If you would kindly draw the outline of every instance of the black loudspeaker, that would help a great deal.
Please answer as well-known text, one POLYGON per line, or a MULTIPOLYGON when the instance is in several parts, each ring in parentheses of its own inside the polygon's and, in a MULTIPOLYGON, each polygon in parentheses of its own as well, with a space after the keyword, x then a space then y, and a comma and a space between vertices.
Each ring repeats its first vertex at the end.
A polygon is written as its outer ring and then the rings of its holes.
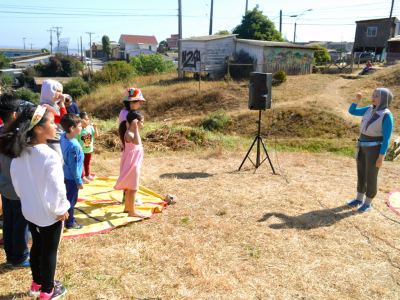
POLYGON ((269 73, 251 72, 250 75, 249 99, 248 108, 251 110, 263 110, 271 108, 271 100, 272 82, 272 78, 273 74, 269 73))

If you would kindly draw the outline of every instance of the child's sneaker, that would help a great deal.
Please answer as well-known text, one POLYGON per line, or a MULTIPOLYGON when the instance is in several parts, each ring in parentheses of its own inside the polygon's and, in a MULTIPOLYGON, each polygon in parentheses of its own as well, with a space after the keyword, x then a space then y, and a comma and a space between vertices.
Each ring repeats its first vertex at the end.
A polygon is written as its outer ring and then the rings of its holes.
POLYGON ((52 292, 50 293, 40 292, 40 300, 53 300, 61 298, 67 291, 65 287, 63 286, 55 286, 52 292))
POLYGON ((364 204, 357 210, 361 212, 367 212, 365 211, 371 210, 371 205, 366 205, 364 204))
POLYGON ((29 260, 25 260, 27 261, 21 263, 21 264, 12 265, 12 268, 15 269, 19 269, 28 268, 30 267, 30 263, 29 260))
POLYGON ((86 178, 91 181, 94 181, 96 179, 89 174, 86 178))
POLYGON ((353 200, 349 202, 346 203, 351 206, 355 206, 362 205, 363 203, 363 201, 360 201, 356 199, 354 200, 353 200))
POLYGON ((86 177, 83 177, 82 180, 83 183, 86 184, 90 183, 90 179, 89 181, 86 177))
POLYGON ((75 222, 71 225, 66 225, 66 228, 69 229, 74 229, 78 230, 83 228, 85 226, 81 225, 80 225, 75 222))
MULTIPOLYGON (((40 297, 40 293, 41 285, 39 285, 34 282, 33 281, 30 289, 27 294, 31 297, 40 297)), ((60 286, 62 286, 62 282, 60 281, 54 280, 55 287, 60 286)))

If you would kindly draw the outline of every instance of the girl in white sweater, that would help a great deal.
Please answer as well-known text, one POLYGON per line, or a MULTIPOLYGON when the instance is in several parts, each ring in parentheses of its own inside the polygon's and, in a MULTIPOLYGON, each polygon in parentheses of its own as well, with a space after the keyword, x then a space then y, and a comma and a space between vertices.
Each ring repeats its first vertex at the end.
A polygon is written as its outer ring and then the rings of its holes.
POLYGON ((27 292, 31 296, 36 296, 40 294, 40 300, 57 299, 67 292, 59 281, 54 281, 58 249, 63 227, 63 221, 68 218, 69 201, 67 200, 62 167, 60 159, 55 151, 49 148, 46 141, 54 138, 56 134, 56 128, 53 114, 45 106, 28 106, 18 117, 6 133, 0 135, 0 153, 13 158, 10 169, 11 177, 16 193, 20 197, 23 215, 27 219, 33 242, 30 254, 30 263, 33 279, 31 289, 27 292))

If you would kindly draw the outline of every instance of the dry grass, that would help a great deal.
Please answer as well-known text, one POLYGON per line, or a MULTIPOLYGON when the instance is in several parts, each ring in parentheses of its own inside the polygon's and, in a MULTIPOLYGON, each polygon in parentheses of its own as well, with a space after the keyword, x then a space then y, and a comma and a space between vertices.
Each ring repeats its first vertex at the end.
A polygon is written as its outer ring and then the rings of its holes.
MULTIPOLYGON (((290 180, 289 184, 280 176, 272 175, 269 165, 265 163, 255 174, 248 161, 243 172, 235 172, 245 154, 214 150, 197 156, 183 152, 178 155, 162 154, 146 156, 142 170, 141 183, 162 194, 173 193, 178 197, 178 203, 152 219, 94 236, 63 240, 60 247, 56 278, 64 281, 69 291, 64 299, 135 299, 157 298, 162 299, 399 299, 400 271, 390 264, 386 255, 376 249, 373 245, 386 252, 396 266, 400 266, 399 252, 374 236, 381 238, 400 249, 400 225, 388 220, 375 210, 361 215, 343 204, 355 196, 356 182, 355 164, 353 160, 329 155, 314 155, 298 153, 279 153, 279 160, 290 180), (372 246, 354 225, 358 226, 371 240, 372 246)), ((31 278, 28 270, 6 272, 3 268, 0 278, 0 298, 28 299, 20 294, 28 289, 31 278)), ((400 220, 385 204, 385 195, 394 188, 400 173, 400 166, 395 163, 386 163, 380 173, 381 188, 373 204, 393 219, 400 220)), ((93 170, 99 175, 117 175, 120 155, 116 153, 107 153, 101 156, 94 156, 93 170)), ((0 262, 5 263, 4 251, 0 252, 0 262)), ((275 158, 274 166, 279 171, 275 158)))
MULTIPOLYGON (((178 203, 151 219, 95 236, 63 240, 60 247, 56 277, 66 284, 69 292, 64 299, 214 299, 400 299, 400 224, 387 219, 376 210, 361 214, 345 205, 356 194, 356 169, 354 160, 329 154, 279 153, 279 161, 290 183, 281 176, 272 175, 267 161, 255 174, 248 161, 242 172, 236 171, 246 153, 243 147, 228 152, 221 144, 209 151, 190 150, 177 152, 161 151, 146 153, 141 174, 141 184, 163 195, 170 193, 178 196, 178 203)), ((175 81, 172 74, 161 77, 139 77, 129 84, 116 85, 85 97, 79 104, 93 114, 104 114, 104 119, 118 115, 124 89, 132 85, 141 87, 148 102, 142 107, 148 119, 160 119, 172 117, 177 124, 193 124, 202 118, 206 111, 215 111, 223 108, 236 120, 237 126, 256 128, 253 114, 246 112, 248 87, 245 82, 228 85, 218 82, 202 82, 202 93, 197 93, 198 81, 175 81)), ((353 130, 359 119, 348 115, 347 110, 359 89, 367 95, 378 85, 387 84, 397 96, 396 77, 390 69, 358 80, 347 80, 335 75, 314 75, 290 77, 288 82, 274 89, 276 119, 282 113, 280 139, 306 140, 307 135, 297 137, 292 124, 302 125, 305 130, 312 128, 312 118, 324 111, 333 122, 328 123, 332 130, 353 130), (290 127, 289 134, 282 130, 290 127)), ((0 268, 0 299, 28 299, 24 294, 29 287, 31 276, 27 270, 8 271, 0 268)), ((386 205, 385 198, 388 193, 396 189, 400 172, 400 164, 385 162, 379 175, 380 183, 379 191, 373 205, 396 222, 400 220, 386 205)), ((101 151, 93 156, 92 171, 101 176, 119 175, 120 152, 101 151)), ((271 150, 275 170, 281 174, 275 155, 271 150)), ((111 135, 103 142, 115 145, 115 135, 111 135)), ((395 122, 399 113, 394 103, 393 111, 395 122)), ((0 263, 5 263, 4 251, 0 251, 0 263)), ((351 133, 344 133, 350 141, 351 133)))

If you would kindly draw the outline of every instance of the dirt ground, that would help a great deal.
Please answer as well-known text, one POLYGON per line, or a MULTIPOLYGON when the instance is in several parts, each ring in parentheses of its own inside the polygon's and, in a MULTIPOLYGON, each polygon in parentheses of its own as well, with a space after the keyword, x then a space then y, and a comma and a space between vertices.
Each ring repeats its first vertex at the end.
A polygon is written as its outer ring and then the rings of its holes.
MULTIPOLYGON (((389 209, 385 202, 386 195, 397 188, 400 169, 399 163, 385 163, 380 173, 380 188, 373 205, 377 209, 361 214, 346 205, 346 201, 353 199, 356 192, 356 170, 354 160, 328 154, 278 153, 279 165, 275 153, 271 153, 276 173, 284 172, 289 182, 281 175, 273 175, 269 163, 264 163, 255 173, 248 160, 242 171, 236 172, 246 152, 210 152, 146 155, 142 169, 141 184, 161 194, 171 193, 178 197, 178 202, 153 218, 99 235, 61 240, 56 277, 66 284, 68 291, 64 299, 400 299, 400 265, 400 218, 389 209)), ((32 279, 29 270, 5 270, 5 251, 0 251, 0 299, 29 299, 24 296, 32 279)), ((118 175, 120 153, 104 153, 93 157, 93 171, 100 176, 118 175)))
MULTIPOLYGON (((400 166, 399 162, 384 162, 379 175, 379 192, 373 202, 374 210, 361 214, 345 204, 356 196, 356 168, 354 159, 323 153, 318 154, 299 152, 270 152, 277 175, 273 175, 267 160, 255 173, 250 162, 246 162, 243 171, 237 171, 246 153, 242 150, 227 151, 221 148, 206 150, 191 149, 184 151, 146 152, 141 173, 140 184, 162 195, 173 194, 178 197, 178 202, 153 218, 95 236, 61 240, 56 277, 67 285, 68 293, 63 299, 330 299, 400 299, 400 218, 386 204, 385 199, 389 192, 399 189, 400 166)), ((317 74, 289 77, 287 82, 273 89, 275 118, 280 138, 298 137, 299 133, 320 126, 318 130, 330 132, 342 126, 350 141, 357 138, 356 126, 361 119, 348 115, 348 107, 359 90, 365 95, 362 105, 368 105, 373 89, 379 86, 390 87, 394 93, 395 100, 391 108, 395 121, 394 139, 399 135, 400 105, 396 103, 399 92, 400 73, 398 65, 359 79, 345 79, 338 75, 323 75, 317 74), (320 121, 314 124, 309 112, 321 116, 320 121), (293 119, 279 119, 279 114, 294 115, 293 119), (300 131, 283 130, 301 125, 305 127, 300 131)), ((198 92, 198 82, 178 82, 169 75, 163 75, 161 81, 155 77, 140 78, 148 106, 144 108, 147 120, 161 120, 172 117, 171 124, 196 124, 206 116, 207 111, 225 110, 237 122, 228 130, 245 134, 253 134, 254 120, 247 109, 248 86, 246 81, 228 84, 220 82, 202 82, 202 92, 198 92)), ((0 299, 29 299, 25 295, 31 283, 30 270, 6 270, 4 251, 0 251, 0 299)), ((115 106, 127 84, 108 89, 84 98, 82 103, 93 112, 104 112, 107 119, 121 108, 115 106), (101 97, 109 99, 105 103, 101 97)), ((99 176, 119 176, 120 152, 95 151, 91 170, 99 176)), ((115 134, 111 134, 102 142, 105 147, 118 148, 118 140, 115 134)))

